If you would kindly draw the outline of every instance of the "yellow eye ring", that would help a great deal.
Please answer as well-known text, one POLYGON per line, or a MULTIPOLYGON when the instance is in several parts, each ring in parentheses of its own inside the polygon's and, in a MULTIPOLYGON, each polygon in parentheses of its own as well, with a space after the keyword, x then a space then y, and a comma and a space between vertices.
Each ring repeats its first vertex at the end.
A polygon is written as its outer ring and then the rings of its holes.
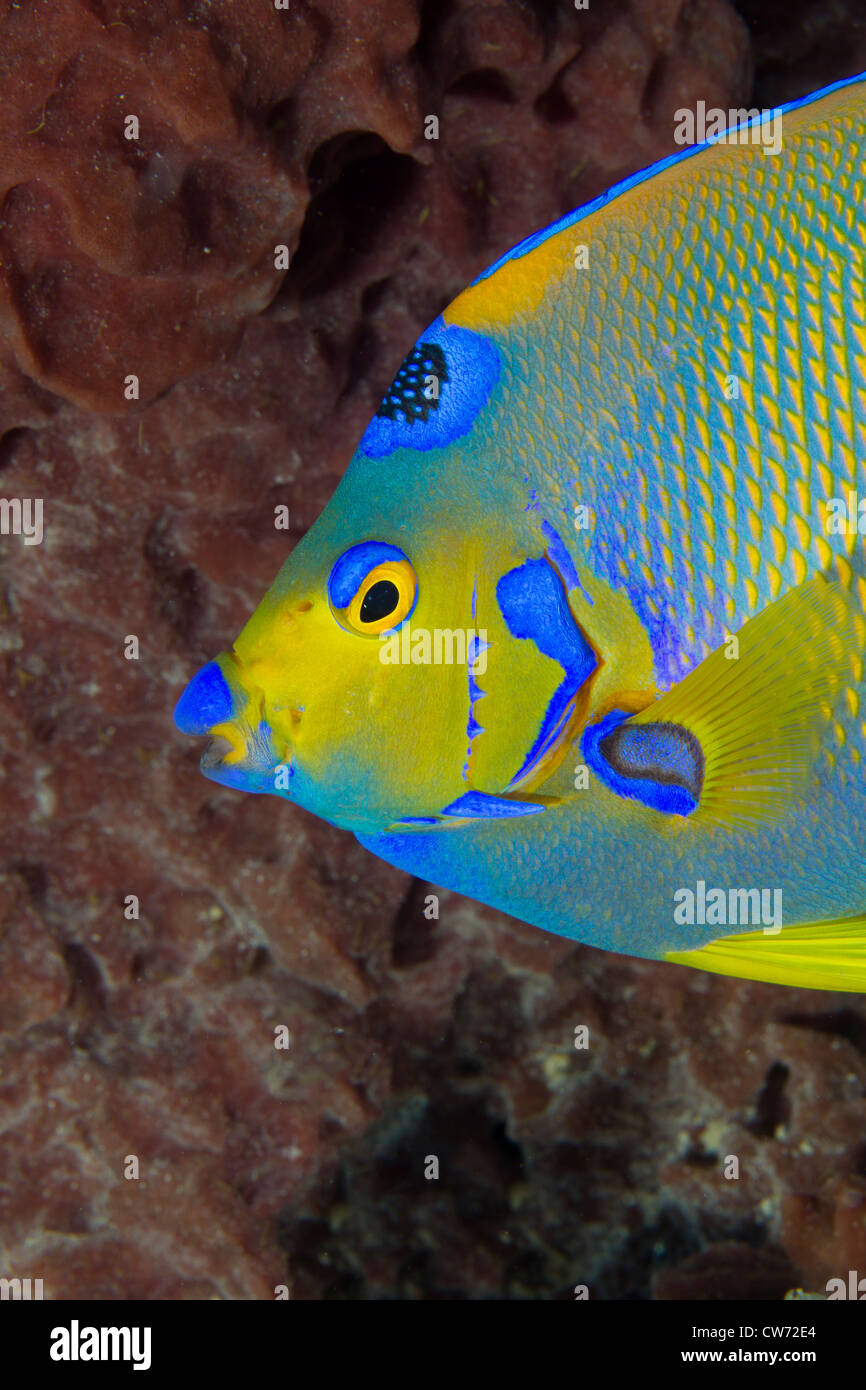
POLYGON ((408 559, 386 559, 374 566, 362 581, 348 606, 342 609, 335 609, 335 615, 345 628, 359 635, 374 636, 395 630, 409 617, 414 608, 417 595, 417 577, 408 559))

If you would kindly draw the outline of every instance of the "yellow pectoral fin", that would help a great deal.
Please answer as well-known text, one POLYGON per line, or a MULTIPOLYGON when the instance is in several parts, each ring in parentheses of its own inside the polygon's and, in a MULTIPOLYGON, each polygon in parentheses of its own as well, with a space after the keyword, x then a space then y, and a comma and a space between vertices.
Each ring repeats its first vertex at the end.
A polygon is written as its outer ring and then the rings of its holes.
POLYGON ((756 931, 719 938, 696 950, 668 952, 664 957, 667 961, 722 974, 789 986, 852 992, 866 992, 866 915, 783 927, 777 934, 767 931, 756 931))
POLYGON ((663 697, 631 718, 630 726, 670 723, 688 730, 697 740, 704 758, 702 788, 693 820, 750 827, 782 817, 795 797, 804 795, 839 693, 852 684, 866 644, 866 624, 854 598, 841 584, 818 575, 761 612, 663 697))

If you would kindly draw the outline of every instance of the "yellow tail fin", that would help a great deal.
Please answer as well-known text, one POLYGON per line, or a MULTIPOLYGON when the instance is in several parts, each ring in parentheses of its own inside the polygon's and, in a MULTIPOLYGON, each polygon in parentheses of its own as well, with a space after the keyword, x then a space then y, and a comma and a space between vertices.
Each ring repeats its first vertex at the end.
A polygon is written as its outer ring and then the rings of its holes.
POLYGON ((798 987, 866 993, 866 915, 783 927, 776 936, 762 930, 719 938, 696 950, 668 952, 664 958, 668 961, 726 975, 798 987))

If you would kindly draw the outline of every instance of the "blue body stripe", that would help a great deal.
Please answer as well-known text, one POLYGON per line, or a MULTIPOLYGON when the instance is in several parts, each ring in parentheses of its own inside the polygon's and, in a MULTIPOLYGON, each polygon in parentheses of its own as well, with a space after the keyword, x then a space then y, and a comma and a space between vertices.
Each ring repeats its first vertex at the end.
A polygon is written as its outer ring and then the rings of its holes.
POLYGON ((525 777, 555 744, 569 716, 575 695, 597 666, 596 655, 575 621, 559 576, 547 559, 534 559, 505 574, 497 584, 497 601, 509 630, 514 637, 532 641, 543 654, 558 662, 564 670, 564 679, 553 695, 534 743, 511 782, 525 777))

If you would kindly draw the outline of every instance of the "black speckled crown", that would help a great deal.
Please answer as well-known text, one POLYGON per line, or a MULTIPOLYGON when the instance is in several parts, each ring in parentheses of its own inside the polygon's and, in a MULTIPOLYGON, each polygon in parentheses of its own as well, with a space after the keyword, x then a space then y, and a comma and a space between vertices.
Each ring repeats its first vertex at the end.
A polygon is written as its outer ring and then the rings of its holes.
POLYGON ((426 378, 431 375, 436 377, 440 386, 449 380, 444 352, 437 343, 418 343, 404 360, 377 412, 377 416, 393 420, 401 413, 410 425, 416 420, 426 420, 432 410, 438 409, 439 402, 438 394, 431 399, 424 391, 426 378))

